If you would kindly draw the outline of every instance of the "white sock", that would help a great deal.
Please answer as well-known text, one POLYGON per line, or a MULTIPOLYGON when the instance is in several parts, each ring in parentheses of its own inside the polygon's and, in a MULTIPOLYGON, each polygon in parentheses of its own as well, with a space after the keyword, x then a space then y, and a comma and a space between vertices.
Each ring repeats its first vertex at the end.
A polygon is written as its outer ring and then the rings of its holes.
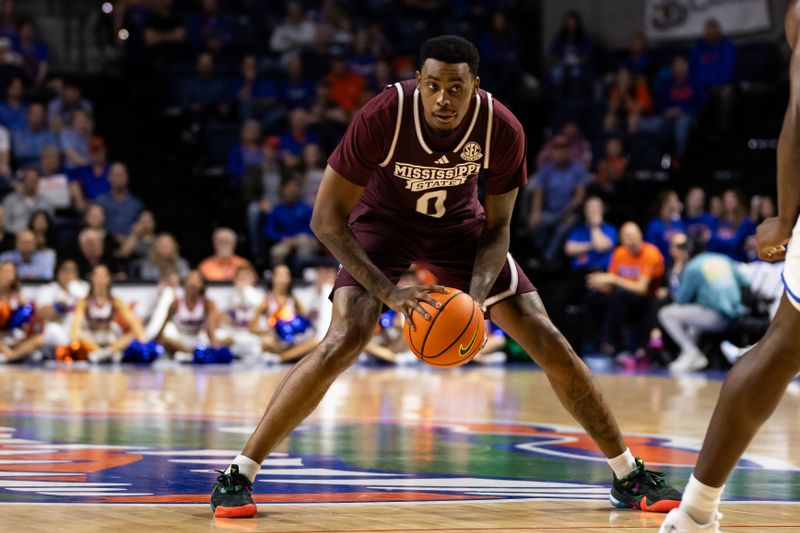
POLYGON ((614 472, 617 478, 621 480, 636 470, 637 466, 636 461, 634 457, 627 447, 626 450, 619 456, 612 458, 606 460, 614 472))
MULTIPOLYGON (((253 482, 257 474, 259 473, 261 466, 260 464, 245 456, 240 454, 233 460, 232 464, 236 464, 239 468, 239 472, 253 482)), ((230 466, 226 471, 226 473, 230 473, 230 466)))
POLYGON ((715 520, 723 491, 725 486, 715 488, 704 484, 695 478, 693 473, 684 491, 680 507, 695 520, 698 524, 703 525, 711 523, 715 520))

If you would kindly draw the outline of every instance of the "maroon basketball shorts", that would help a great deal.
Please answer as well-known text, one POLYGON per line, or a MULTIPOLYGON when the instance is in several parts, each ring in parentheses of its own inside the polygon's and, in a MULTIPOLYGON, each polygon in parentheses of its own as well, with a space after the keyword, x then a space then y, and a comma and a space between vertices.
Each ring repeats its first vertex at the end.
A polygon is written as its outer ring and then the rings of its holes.
MULTIPOLYGON (((437 227, 436 220, 423 232, 420 227, 413 231, 405 230, 400 226, 371 218, 367 220, 360 218, 350 225, 354 235, 373 263, 395 284, 414 262, 428 269, 442 284, 468 293, 475 260, 477 244, 484 224, 482 219, 447 228, 437 227)), ((509 254, 504 266, 485 303, 487 308, 496 303, 511 296, 536 291, 535 287, 509 254)), ((342 268, 337 277, 333 290, 348 286, 362 286, 346 269, 342 268)))

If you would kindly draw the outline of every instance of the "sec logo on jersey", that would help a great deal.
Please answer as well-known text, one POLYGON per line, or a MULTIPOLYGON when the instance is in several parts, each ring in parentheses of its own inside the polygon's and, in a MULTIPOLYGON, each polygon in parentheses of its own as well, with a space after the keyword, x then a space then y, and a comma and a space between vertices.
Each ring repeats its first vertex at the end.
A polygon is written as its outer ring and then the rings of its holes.
POLYGON ((480 145, 476 141, 471 141, 466 144, 460 156, 463 160, 473 162, 471 161, 476 161, 483 157, 480 145))

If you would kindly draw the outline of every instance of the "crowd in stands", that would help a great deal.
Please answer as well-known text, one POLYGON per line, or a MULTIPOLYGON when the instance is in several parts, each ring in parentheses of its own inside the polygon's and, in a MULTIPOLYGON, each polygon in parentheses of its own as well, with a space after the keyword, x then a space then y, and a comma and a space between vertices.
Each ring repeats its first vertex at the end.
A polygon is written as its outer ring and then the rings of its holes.
MULTIPOLYGON (((229 346, 235 355, 265 352, 285 361, 302 354, 307 347, 285 356, 284 347, 262 324, 285 306, 285 288, 254 299, 251 289, 264 271, 277 281, 316 267, 318 279, 328 277, 336 263, 310 232, 310 217, 327 158, 360 107, 390 82, 413 77, 420 40, 435 33, 452 32, 470 37, 481 53, 481 85, 515 110, 529 75, 511 2, 465 2, 458 0, 382 2, 324 0, 281 4, 240 0, 119 0, 113 3, 111 45, 120 51, 125 79, 157 80, 165 116, 178 117, 185 143, 198 147, 197 175, 224 175, 226 201, 235 217, 214 221, 213 252, 208 258, 183 257, 177 237, 161 228, 158 214, 129 171, 132 161, 114 160, 109 132, 97 130, 96 102, 86 98, 82 81, 60 75, 49 63, 48 47, 20 2, 1 0, 0 7, 0 169, 0 263, 13 266, 16 280, 52 281, 63 289, 77 279, 92 279, 92 296, 79 291, 72 301, 84 315, 93 305, 117 307, 104 285, 134 279, 183 289, 154 321, 131 333, 141 342, 161 339, 173 353, 188 353, 189 341, 229 346), (202 297, 206 281, 234 283, 241 304, 263 319, 237 318, 235 307, 217 309, 202 297)), ((530 140, 540 136, 530 128, 541 125, 547 133, 541 146, 531 144, 529 183, 519 196, 514 254, 535 279, 559 271, 554 317, 559 324, 578 319, 579 331, 570 338, 580 352, 614 356, 626 366, 667 365, 679 371, 708 365, 702 333, 724 336, 737 328, 755 331, 764 324, 741 328, 743 321, 764 315, 761 303, 752 301, 746 265, 755 259, 754 227, 776 211, 771 197, 759 194, 748 200, 736 186, 711 186, 703 174, 704 142, 729 132, 743 73, 734 43, 715 20, 706 21, 703 37, 689 46, 653 47, 637 32, 623 51, 606 52, 576 11, 567 11, 550 45, 540 77, 550 110, 546 124, 525 124, 530 140), (663 176, 645 195, 631 195, 634 174, 643 170, 663 176)), ((382 343, 372 355, 397 349, 397 317, 386 317, 382 343)), ((68 332, 61 340, 95 342, 44 312, 68 332)), ((122 357, 118 348, 107 342, 96 358, 122 357)), ((13 283, 0 291, 0 300, 14 301, 13 283)))

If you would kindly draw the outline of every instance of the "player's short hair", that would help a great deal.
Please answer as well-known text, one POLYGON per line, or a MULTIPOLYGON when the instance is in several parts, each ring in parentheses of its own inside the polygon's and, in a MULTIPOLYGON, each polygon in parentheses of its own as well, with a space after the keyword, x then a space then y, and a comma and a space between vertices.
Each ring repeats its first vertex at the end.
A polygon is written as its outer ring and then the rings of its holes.
POLYGON ((421 69, 427 59, 433 59, 447 63, 453 64, 460 63, 466 63, 470 71, 473 75, 477 75, 479 64, 479 53, 476 47, 466 39, 455 35, 441 35, 427 40, 423 44, 420 51, 420 60, 419 65, 421 69))

